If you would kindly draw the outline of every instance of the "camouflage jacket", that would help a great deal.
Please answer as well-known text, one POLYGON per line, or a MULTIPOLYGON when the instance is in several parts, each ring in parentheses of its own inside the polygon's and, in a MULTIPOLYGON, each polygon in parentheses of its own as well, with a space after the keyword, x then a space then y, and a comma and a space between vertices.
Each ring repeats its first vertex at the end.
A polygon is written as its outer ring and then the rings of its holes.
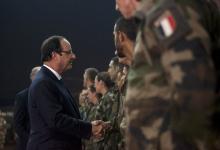
POLYGON ((96 119, 100 119, 104 121, 110 121, 111 125, 111 129, 107 130, 102 140, 98 141, 97 145, 97 149, 107 149, 105 150, 112 149, 117 150, 118 146, 119 137, 120 135, 119 128, 117 123, 117 119, 119 108, 119 97, 116 89, 114 88, 115 89, 110 89, 100 100, 100 102, 98 106, 97 105, 96 119))
POLYGON ((211 55, 211 48, 214 44, 209 32, 208 26, 211 30, 219 32, 219 23, 216 18, 211 18, 216 16, 210 8, 199 0, 198 1, 182 0, 144 0, 136 15, 137 19, 140 20, 140 30, 137 38, 133 60, 128 77, 128 87, 125 105, 127 111, 126 118, 128 123, 127 142, 127 150, 141 150, 145 149, 154 150, 158 150, 169 149, 167 150, 180 149, 194 150, 201 149, 215 149, 215 135, 210 132, 210 114, 212 114, 212 106, 215 96, 216 80, 215 71, 211 55), (218 27, 216 26, 217 21, 218 27))
MULTIPOLYGON (((85 113, 87 114, 86 117, 86 121, 89 121, 90 122, 95 120, 95 117, 98 104, 96 105, 92 104, 88 105, 90 106, 87 112, 85 113)), ((90 138, 90 140, 83 140, 83 144, 85 148, 85 150, 97 150, 96 144, 94 143, 96 143, 94 138, 90 138)))
POLYGON ((90 103, 86 102, 85 104, 84 102, 84 105, 79 107, 80 114, 83 120, 89 121, 88 118, 89 114, 91 110, 92 106, 90 103))

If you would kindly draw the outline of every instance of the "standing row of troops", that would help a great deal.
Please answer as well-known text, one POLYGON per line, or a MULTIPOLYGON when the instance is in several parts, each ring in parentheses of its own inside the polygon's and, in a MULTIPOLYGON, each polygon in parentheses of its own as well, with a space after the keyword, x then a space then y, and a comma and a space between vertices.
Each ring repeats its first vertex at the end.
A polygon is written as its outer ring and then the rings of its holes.
POLYGON ((109 65, 108 73, 104 72, 99 73, 93 68, 85 70, 84 79, 84 86, 88 89, 80 94, 80 101, 85 103, 81 105, 81 111, 84 115, 85 119, 100 119, 106 121, 110 121, 111 127, 105 133, 104 138, 88 142, 84 142, 88 149, 99 149, 114 150, 118 149, 141 150, 182 150, 211 150, 220 149, 219 130, 220 121, 219 110, 219 67, 218 60, 220 48, 220 15, 218 6, 219 2, 203 0, 196 1, 152 0, 144 0, 140 1, 136 0, 116 0, 117 7, 125 18, 118 19, 114 28, 114 36, 117 58, 112 59, 109 65), (98 74, 96 77, 90 74, 91 69, 98 74), (92 93, 96 94, 96 102, 92 101, 92 93), (116 84, 107 84, 112 81, 116 84), (99 83, 103 84, 101 89, 99 83), (128 75, 126 70, 129 70, 128 75), (98 94, 102 95, 100 98, 98 94))
POLYGON ((81 115, 85 121, 102 120, 106 123, 101 137, 83 141, 84 149, 90 150, 115 150, 119 149, 138 150, 215 150, 220 149, 220 139, 219 134, 220 128, 219 76, 220 78, 218 60, 220 48, 220 15, 217 3, 213 0, 198 0, 194 1, 184 0, 116 0, 116 7, 122 14, 124 18, 119 18, 116 22, 114 29, 114 36, 117 58, 113 58, 110 63, 108 71, 104 72, 99 72, 94 68, 89 68, 85 70, 84 77, 84 88, 81 93, 79 99, 81 105, 80 110, 81 115))
POLYGON ((109 67, 106 72, 100 72, 95 68, 89 68, 85 69, 84 76, 84 88, 81 93, 79 97, 81 117, 83 115, 83 119, 88 121, 97 120, 102 120, 108 122, 109 129, 105 131, 104 135, 100 140, 95 139, 95 140, 84 141, 85 149, 90 150, 110 150, 125 149, 125 145, 124 136, 125 131, 126 123, 124 115, 124 109, 123 105, 126 93, 127 80, 127 76, 128 70, 132 60, 133 49, 137 33, 138 27, 134 19, 126 19, 121 17, 117 20, 115 24, 113 33, 115 38, 116 49, 117 49, 115 53, 122 57, 116 57, 112 58, 109 64, 109 67))

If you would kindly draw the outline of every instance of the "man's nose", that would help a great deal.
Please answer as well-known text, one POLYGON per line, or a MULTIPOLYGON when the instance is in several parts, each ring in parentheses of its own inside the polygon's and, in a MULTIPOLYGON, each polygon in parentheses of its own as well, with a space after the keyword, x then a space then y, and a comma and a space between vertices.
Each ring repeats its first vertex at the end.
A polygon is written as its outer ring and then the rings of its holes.
POLYGON ((116 10, 120 9, 119 8, 117 3, 116 2, 115 9, 116 10))
POLYGON ((72 52, 71 57, 72 59, 76 59, 76 55, 73 53, 72 52))

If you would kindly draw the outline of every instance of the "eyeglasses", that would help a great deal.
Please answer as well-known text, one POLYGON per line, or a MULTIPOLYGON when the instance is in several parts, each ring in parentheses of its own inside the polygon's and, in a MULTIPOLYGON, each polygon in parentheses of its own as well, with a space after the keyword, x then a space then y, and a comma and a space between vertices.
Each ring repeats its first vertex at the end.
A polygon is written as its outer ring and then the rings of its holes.
POLYGON ((69 51, 60 51, 60 53, 64 53, 68 55, 73 54, 73 51, 71 50, 67 50, 69 51))

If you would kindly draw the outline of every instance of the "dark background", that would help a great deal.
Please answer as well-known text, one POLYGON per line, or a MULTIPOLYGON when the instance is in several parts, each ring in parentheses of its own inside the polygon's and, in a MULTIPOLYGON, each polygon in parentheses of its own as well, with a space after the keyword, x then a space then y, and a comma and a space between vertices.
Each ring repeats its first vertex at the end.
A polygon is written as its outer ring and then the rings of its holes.
POLYGON ((69 40, 77 57, 76 61, 74 62, 72 70, 71 70, 64 74, 64 81, 70 89, 75 97, 77 97, 79 92, 82 88, 83 71, 88 67, 95 67, 101 71, 106 70, 110 60, 114 55, 113 28, 115 20, 117 19, 119 15, 115 10, 115 0, 64 0, 1 0, 0 3, 0 63, 0 106, 13 105, 14 98, 16 93, 25 88, 30 84, 29 75, 31 68, 37 65, 41 65, 40 60, 40 47, 43 40, 52 35, 63 35, 69 40))

